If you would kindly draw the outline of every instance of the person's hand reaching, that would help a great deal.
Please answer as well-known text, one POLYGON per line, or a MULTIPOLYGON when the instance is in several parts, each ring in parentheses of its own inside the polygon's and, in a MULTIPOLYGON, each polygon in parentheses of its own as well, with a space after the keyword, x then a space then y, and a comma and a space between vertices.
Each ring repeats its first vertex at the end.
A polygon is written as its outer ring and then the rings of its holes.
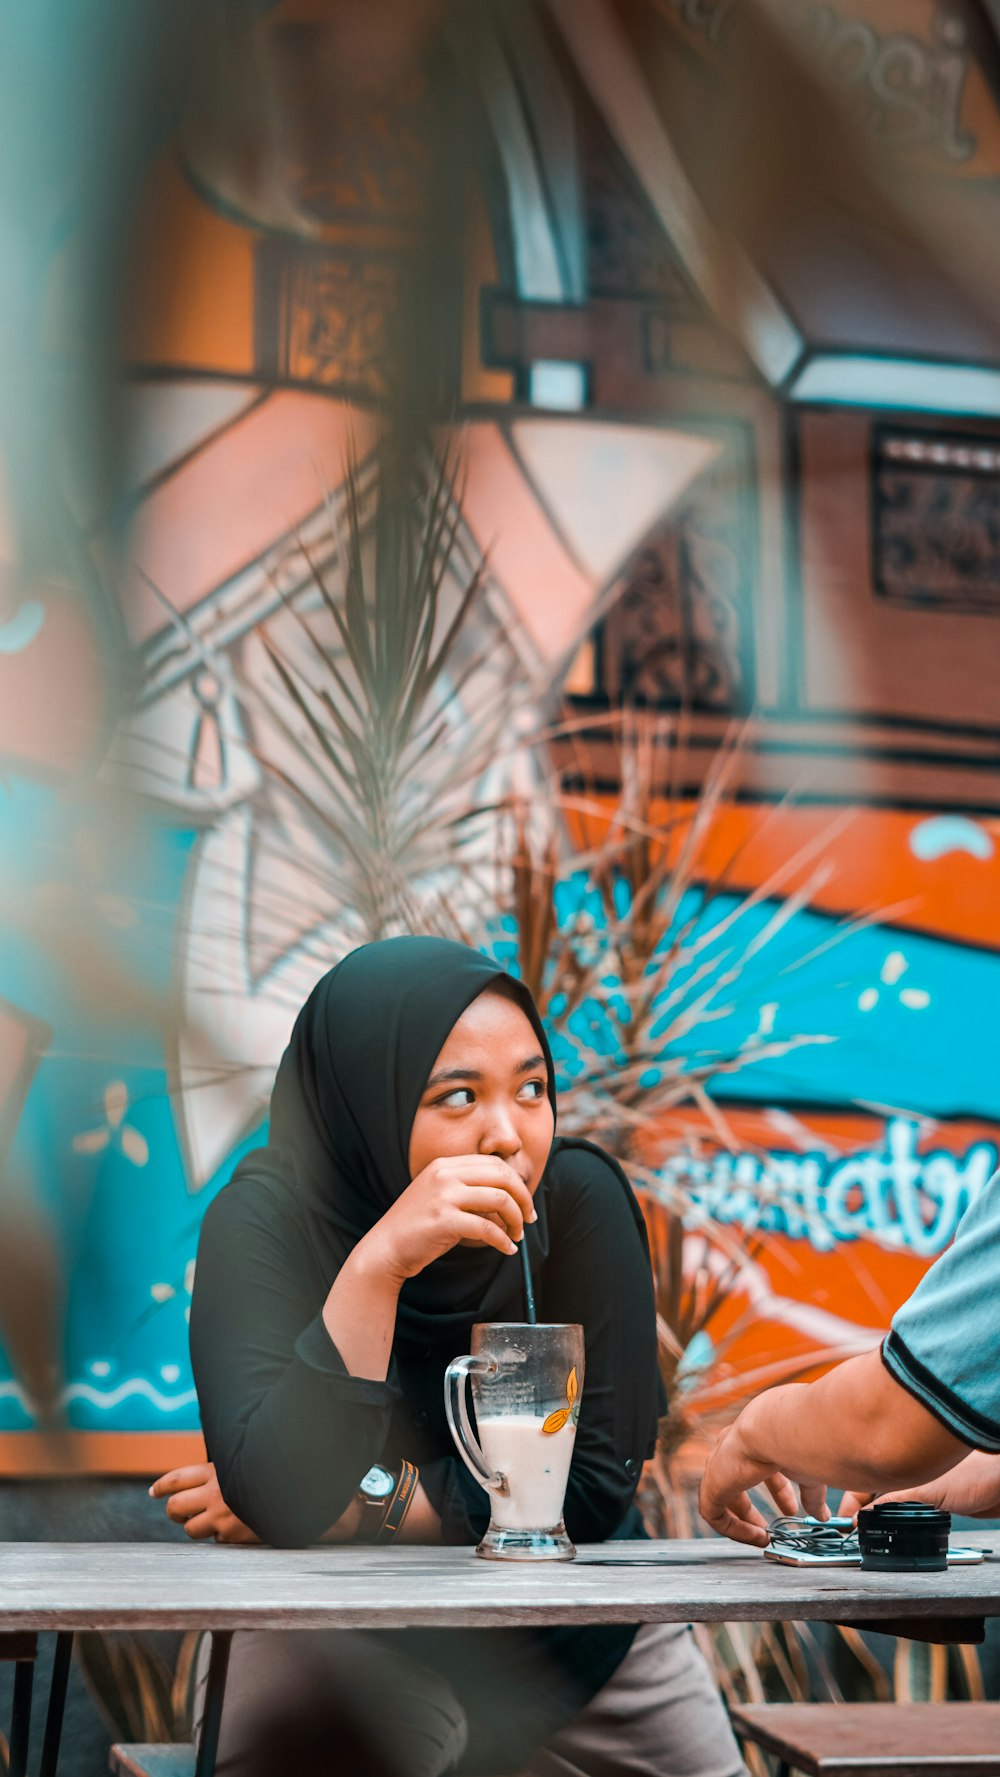
POLYGON ((166 1500, 166 1512, 173 1522, 181 1524, 186 1534, 194 1540, 214 1539, 220 1543, 235 1544, 256 1544, 260 1539, 229 1510, 222 1496, 213 1463, 207 1462, 192 1465, 168 1472, 156 1480, 149 1489, 150 1498, 166 1500))
POLYGON ((880 1493, 847 1492, 843 1496, 839 1512, 844 1516, 856 1517, 857 1513, 875 1501, 922 1501, 961 1516, 1000 1520, 1000 1454, 974 1451, 934 1481, 918 1486, 880 1493))
POLYGON ((825 1487, 811 1483, 802 1483, 798 1493, 790 1477, 753 1454, 747 1435, 750 1414, 747 1409, 719 1438, 711 1454, 703 1476, 699 1497, 700 1514, 712 1528, 733 1540, 763 1548, 769 1541, 767 1522, 750 1498, 750 1489, 762 1485, 771 1496, 780 1515, 806 1514, 824 1520, 830 1516, 825 1497, 825 1487))

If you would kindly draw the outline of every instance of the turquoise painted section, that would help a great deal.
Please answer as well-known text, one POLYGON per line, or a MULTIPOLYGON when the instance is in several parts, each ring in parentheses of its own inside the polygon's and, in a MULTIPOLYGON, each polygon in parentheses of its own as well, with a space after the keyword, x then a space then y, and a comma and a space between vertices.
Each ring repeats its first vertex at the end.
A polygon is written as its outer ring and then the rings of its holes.
MULTIPOLYGON (((164 1019, 103 1017, 90 994, 83 998, 47 949, 25 941, 23 934, 0 925, 0 994, 51 1027, 51 1043, 29 1089, 10 1150, 12 1176, 29 1180, 56 1234, 68 1286, 64 1345, 68 1419, 78 1428, 106 1430, 197 1429, 198 1415, 188 1355, 185 1273, 194 1255, 203 1208, 230 1171, 237 1152, 197 1198, 188 1190, 168 1087, 164 1019), (123 1086, 128 1104, 117 1129, 108 1122, 103 1096, 112 1079, 123 1086), (145 1165, 130 1157, 143 1149, 123 1136, 132 1130, 149 1153, 145 1165), (92 1151, 79 1151, 81 1137, 92 1151)), ((113 918, 121 905, 139 910, 137 923, 122 930, 110 921, 102 933, 136 989, 165 1012, 170 1008, 182 890, 194 832, 152 822, 100 834, 107 880, 114 882, 113 918)), ((86 822, 53 789, 17 780, 0 799, 0 842, 7 881, 29 903, 79 864, 78 843, 86 822)), ((0 1353, 0 1430, 25 1429, 30 1423, 21 1390, 0 1353)), ((100 886, 93 894, 100 915, 100 886)))
MULTIPOLYGON (((674 929, 688 928, 684 949, 698 948, 697 958, 672 972, 669 991, 676 1004, 650 1032, 655 1038, 686 1001, 709 994, 704 1016, 677 1047, 661 1052, 689 1068, 743 1054, 746 1064, 715 1081, 715 1097, 767 1103, 846 1105, 864 1100, 938 1116, 1000 1117, 1000 1077, 995 1066, 993 1026, 1000 988, 1000 955, 923 934, 874 926, 856 932, 813 910, 800 911, 767 943, 761 938, 779 910, 772 900, 739 912, 740 899, 733 895, 707 897, 694 888, 681 901, 674 929), (753 1060, 754 1046, 805 1037, 814 1040, 777 1060, 753 1060), (739 960, 738 979, 729 985, 722 977, 739 960)), ((557 1042, 557 1063, 566 1081, 588 1068, 590 1052, 613 1064, 621 1055, 614 1022, 596 1002, 588 1002, 571 1021, 571 1041, 557 1042)), ((560 923, 567 926, 582 911, 594 921, 593 944, 603 945, 601 900, 582 875, 560 885, 560 923)), ((497 956, 512 955, 513 942, 498 941, 497 956)), ((614 1002, 622 1019, 629 1016, 624 1001, 614 1002)))

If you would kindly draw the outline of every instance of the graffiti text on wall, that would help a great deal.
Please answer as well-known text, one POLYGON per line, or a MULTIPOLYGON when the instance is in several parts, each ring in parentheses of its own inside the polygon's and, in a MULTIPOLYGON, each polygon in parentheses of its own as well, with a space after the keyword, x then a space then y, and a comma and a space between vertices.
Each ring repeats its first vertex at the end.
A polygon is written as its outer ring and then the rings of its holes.
POLYGON ((809 1241, 816 1251, 831 1251, 841 1242, 864 1238, 929 1259, 942 1251, 952 1240, 961 1217, 997 1168, 998 1152, 993 1142, 977 1141, 960 1154, 941 1149, 918 1152, 919 1125, 897 1117, 887 1122, 883 1147, 836 1158, 823 1153, 723 1153, 703 1159, 679 1155, 666 1162, 661 1171, 665 1182, 683 1184, 696 1205, 720 1222, 773 1230, 809 1241))

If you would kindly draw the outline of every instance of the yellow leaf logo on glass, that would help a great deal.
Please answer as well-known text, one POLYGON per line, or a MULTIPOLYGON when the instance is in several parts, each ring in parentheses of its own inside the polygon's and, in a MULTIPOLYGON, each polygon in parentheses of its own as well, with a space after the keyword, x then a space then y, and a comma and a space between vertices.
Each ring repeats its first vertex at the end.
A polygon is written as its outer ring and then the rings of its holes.
POLYGON ((571 1420, 575 1428, 579 1417, 579 1387, 576 1366, 571 1369, 566 1386, 566 1394, 567 1406, 551 1413, 544 1421, 541 1429, 544 1434, 554 1434, 561 1430, 571 1420))

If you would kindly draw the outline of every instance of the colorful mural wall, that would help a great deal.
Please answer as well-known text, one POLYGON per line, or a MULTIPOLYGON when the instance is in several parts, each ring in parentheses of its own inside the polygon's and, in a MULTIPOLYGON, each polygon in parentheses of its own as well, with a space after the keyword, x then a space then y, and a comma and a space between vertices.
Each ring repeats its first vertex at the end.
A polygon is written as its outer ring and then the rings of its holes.
MULTIPOLYGON (((736 944, 747 957, 731 1004, 722 993, 684 1040, 739 1050, 756 1036, 816 1039, 724 1074, 713 1089, 737 1142, 681 1151, 677 1125, 663 1130, 657 1163, 720 1226, 769 1236, 742 1271, 728 1324, 742 1324, 736 1362, 775 1367, 870 1346, 996 1166, 1000 1137, 992 994, 1000 989, 1000 713, 994 640, 1000 603, 1000 343, 967 288, 913 237, 891 266, 841 220, 806 239, 793 215, 767 256, 732 255, 726 293, 710 273, 714 234, 671 135, 723 58, 737 20, 728 0, 648 8, 569 0, 541 9, 519 38, 496 15, 478 65, 489 68, 479 159, 463 177, 462 264, 453 317, 454 415, 428 446, 449 469, 461 561, 487 560, 477 645, 529 689, 557 679, 610 806, 620 781, 604 718, 624 701, 687 714, 681 771, 693 799, 730 722, 750 716, 738 797, 720 811, 702 860, 706 881, 727 877, 702 917, 707 961, 736 944), (676 72, 672 114, 658 98, 641 50, 651 39, 676 72), (807 853, 823 872, 800 905, 801 871, 757 899, 784 861, 807 853), (776 917, 781 943, 755 950, 776 917)), ((127 495, 112 512, 79 496, 80 531, 111 608, 86 580, 18 576, 14 518, 0 623, 0 855, 0 1157, 33 1189, 62 1260, 66 1416, 80 1433, 73 1460, 111 1469, 163 1467, 199 1444, 186 1329, 200 1216, 246 1147, 262 1140, 267 1089, 297 1006, 317 977, 358 939, 357 919, 332 890, 323 845, 260 762, 280 699, 268 643, 292 652, 315 564, 335 577, 349 449, 366 475, 421 144, 423 86, 360 94, 322 153, 324 8, 281 3, 261 23, 282 96, 303 127, 281 163, 280 198, 240 177, 213 141, 168 139, 145 175, 127 304, 124 425, 127 495)), ((845 3, 796 9, 875 131, 973 217, 995 224, 1000 124, 975 40, 946 6, 845 3)), ((14 1353, 0 1359, 0 1468, 15 1471, 43 1460, 14 1353)), ((52 256, 52 327, 61 351, 59 293, 72 261, 72 236, 52 256)), ((556 743, 551 763, 572 788, 575 746, 556 743)))

